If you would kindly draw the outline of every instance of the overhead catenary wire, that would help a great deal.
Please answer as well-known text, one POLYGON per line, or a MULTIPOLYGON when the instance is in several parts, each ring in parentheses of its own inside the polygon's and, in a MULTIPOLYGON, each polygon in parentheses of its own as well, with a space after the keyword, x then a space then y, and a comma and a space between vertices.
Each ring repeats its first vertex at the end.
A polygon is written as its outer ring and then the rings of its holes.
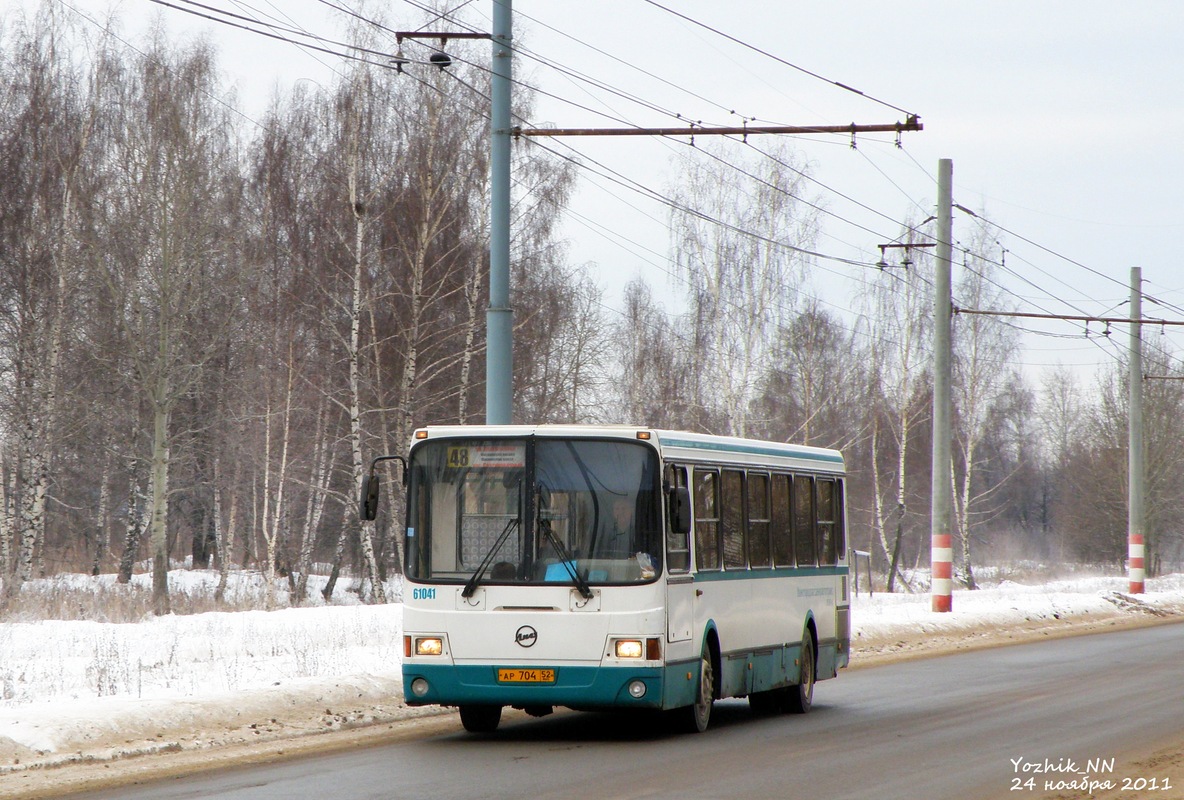
MULTIPOLYGON (((313 46, 303 42, 299 42, 280 35, 266 31, 259 31, 235 23, 217 19, 208 15, 175 5, 167 0, 152 0, 152 2, 209 19, 216 22, 223 22, 232 26, 243 28, 247 30, 294 44, 301 47, 310 47, 321 52, 349 57, 341 53, 317 46, 313 46)), ((763 239, 767 242, 802 254, 853 265, 867 266, 867 264, 853 259, 823 253, 803 248, 799 248, 784 242, 773 240, 735 226, 729 226, 736 232, 741 233, 763 239)), ((716 220, 698 210, 683 206, 681 210, 708 221, 718 224, 722 224, 721 220, 716 220)), ((488 96, 471 85, 454 75, 454 79, 487 101, 488 96)), ((642 194, 649 192, 651 196, 664 202, 668 205, 671 205, 669 198, 663 199, 659 192, 641 187, 642 194)), ((380 51, 375 51, 335 42, 333 43, 371 54, 386 55, 380 51)), ((370 61, 365 59, 356 59, 375 66, 389 68, 389 65, 370 61)), ((211 7, 189 0, 178 0, 189 4, 207 9, 211 7)), ((342 8, 338 3, 325 3, 337 8, 342 8)), ((311 35, 292 29, 287 29, 303 35, 311 35)), ((638 188, 641 184, 635 184, 633 188, 638 188)), ((231 15, 244 19, 239 15, 231 15)), ((480 69, 480 65, 474 65, 480 69)))
MULTIPOLYGON (((460 81, 460 83, 470 90, 476 93, 480 96, 481 96, 485 99, 487 99, 487 97, 481 92, 466 82, 462 81, 460 81)), ((694 212, 698 214, 698 216, 710 219, 710 218, 705 215, 704 215, 699 212, 694 212)), ((338 4, 329 4, 335 6, 338 4)), ((473 66, 478 66, 478 68, 480 68, 478 64, 473 66)), ((619 175, 618 173, 618 177, 624 177, 619 175)), ((859 263, 857 262, 850 262, 853 263, 859 263)), ((718 220, 714 221, 718 223, 718 220)), ((550 149, 548 148, 542 148, 545 149, 550 149)), ((752 234, 749 232, 745 232, 747 233, 752 234)), ((827 256, 823 256, 821 257, 826 257, 827 256)), ((817 254, 819 255, 821 256, 821 254, 817 254)), ((414 2, 413 5, 415 5, 414 2)), ((744 231, 739 231, 742 232, 744 231)))
POLYGON ((642 0, 663 11, 701 28, 790 68, 843 90, 865 98, 873 102, 912 117, 919 117, 919 115, 848 85, 825 77, 820 74, 795 64, 689 16, 663 5, 655 0, 642 0))
MULTIPOLYGON (((704 96, 693 90, 657 75, 638 66, 635 61, 621 58, 591 44, 578 37, 550 25, 543 21, 519 11, 517 14, 546 29, 569 40, 577 43, 621 65, 625 66, 651 78, 662 84, 715 107, 726 114, 740 116, 747 119, 757 119, 740 114, 734 109, 704 96)), ((536 57, 541 61, 546 60, 529 49, 519 45, 516 51, 536 57)))
MULTIPOLYGON (((380 25, 369 19, 353 11, 346 6, 340 3, 330 2, 327 0, 320 0, 324 5, 343 11, 350 14, 360 20, 366 21, 371 24, 378 25, 389 32, 393 33, 390 29, 380 25)), ((412 0, 406 0, 409 4, 426 12, 430 11, 429 7, 420 3, 413 2, 412 0)), ((731 37, 725 34, 721 34, 729 37, 728 38, 738 41, 735 37, 731 37)), ((163 2, 163 0, 154 0, 154 2, 160 2, 163 4, 168 4, 163 2)), ((897 110, 905 111, 904 110, 894 106, 890 106, 897 110)), ((796 69, 801 69, 795 65, 788 65, 793 67, 796 69)), ((586 107, 580 106, 588 110, 593 110, 586 107)), ((480 65, 472 65, 480 68, 480 65)), ((185 2, 189 2, 189 0, 182 0, 185 2)), ((709 28, 710 30, 710 26, 703 26, 709 28)), ((343 55, 338 53, 334 53, 338 55, 343 55)), ((1001 227, 1003 226, 999 226, 1001 229, 1006 230, 1001 227)), ((637 99, 632 97, 629 99, 637 99)), ((472 30, 471 26, 468 27, 472 30)), ((299 45, 301 43, 295 43, 299 45)), ((886 217, 889 215, 883 215, 886 217)), ((197 5, 202 5, 200 4, 194 4, 197 5)), ((370 51, 373 52, 378 52, 376 51, 370 51)), ((659 5, 655 3, 654 5, 659 5)), ((666 113, 671 113, 667 111, 666 113)), ((679 15, 682 16, 686 15, 679 15)))
MULTIPOLYGON (((899 110, 903 110, 901 109, 896 109, 899 110)), ((658 5, 656 4, 655 4, 653 5, 658 5)), ((894 106, 894 108, 895 108, 895 107, 894 106)), ((1034 285, 1035 285, 1035 284, 1034 283, 1034 285)))
MULTIPOLYGON (((275 32, 276 29, 296 35, 309 37, 321 42, 352 49, 370 55, 381 57, 389 57, 386 53, 330 40, 296 29, 283 26, 274 26, 268 23, 258 23, 273 27, 273 31, 262 31, 228 20, 220 19, 210 14, 203 13, 190 8, 185 8, 167 0, 152 0, 152 2, 214 21, 236 27, 303 47, 343 57, 349 57, 348 54, 304 42, 299 42, 275 32)), ((331 2, 327 0, 319 0, 325 5, 349 14, 358 19, 372 24, 393 35, 397 33, 386 26, 362 16, 340 3, 331 2)), ((178 2, 206 10, 224 14, 232 19, 251 21, 250 18, 217 9, 211 6, 191 0, 176 0, 178 2)), ((546 92, 539 92, 582 109, 604 114, 588 107, 546 92)), ((365 59, 355 59, 376 66, 389 68, 390 65, 365 59)), ((426 11, 427 7, 409 0, 405 0, 412 5, 426 11)), ((604 115, 614 120, 628 125, 627 121, 620 118, 604 115)), ((478 69, 486 69, 480 65, 460 60, 478 69)), ((824 258, 836 258, 842 261, 842 257, 819 255, 824 258)), ((623 93, 618 93, 624 98, 636 99, 623 93)), ((484 98, 484 94, 465 84, 484 98)), ((532 87, 533 91, 541 91, 536 88, 532 87)), ((675 113, 667 111, 665 113, 675 113)))
POLYGON ((392 68, 390 63, 377 62, 322 45, 332 45, 347 48, 363 54, 390 59, 390 54, 366 49, 359 46, 330 41, 314 35, 270 23, 266 23, 189 0, 177 0, 173 2, 166 0, 150 0, 152 3, 221 24, 318 52, 385 68, 392 68), (323 44, 296 41, 276 31, 283 31, 291 34, 310 37, 323 44), (259 25, 263 25, 273 30, 263 30, 233 21, 236 19, 249 21, 259 25), (228 18, 224 19, 212 13, 207 13, 197 10, 199 8, 215 12, 228 18))
MULTIPOLYGON (((1023 237, 1018 237, 1031 244, 1045 250, 1058 256, 1059 257, 1063 257, 1059 255, 1061 254, 1057 254, 1053 251, 1043 247, 1043 246, 1039 245, 1036 243, 1026 239, 1023 237)), ((326 3, 324 4, 340 8, 342 6, 339 4, 326 3)), ((998 227, 1002 230, 1010 234, 1012 232, 1000 225, 998 227)), ((1053 299, 1057 299, 1058 302, 1062 302, 1060 300, 1055 297, 1055 294, 1050 292, 1050 297, 1053 299)), ((335 55, 344 55, 340 53, 339 53, 335 53, 335 55)), ((888 215, 883 215, 886 217, 884 218, 889 218, 888 215)), ((1085 267, 1085 265, 1081 264, 1078 265, 1081 266, 1085 267)), ((1068 259, 1066 260, 1072 261, 1072 259, 1068 259)), ((417 7, 423 7, 417 5, 417 7)), ((991 224, 997 224, 992 222, 991 224)), ((904 110, 902 109, 897 109, 900 110, 904 110)), ((415 5, 417 4, 413 4, 411 5, 415 5)), ((1010 274, 1014 274, 1016 273, 1012 273, 1010 274)), ((1073 262, 1076 263, 1078 262, 1073 262)))

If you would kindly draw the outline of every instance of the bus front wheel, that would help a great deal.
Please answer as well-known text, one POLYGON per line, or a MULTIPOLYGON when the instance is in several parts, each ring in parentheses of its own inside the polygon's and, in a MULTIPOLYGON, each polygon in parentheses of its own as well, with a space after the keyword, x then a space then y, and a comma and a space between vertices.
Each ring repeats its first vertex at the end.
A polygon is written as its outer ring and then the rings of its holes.
POLYGON ((500 722, 503 707, 495 705, 460 705, 459 712, 462 724, 466 731, 473 733, 489 733, 496 730, 500 722))
POLYGON ((683 709, 687 731, 702 733, 708 728, 712 712, 714 700, 714 672, 712 656, 709 646, 705 643, 700 660, 700 675, 693 705, 683 709))

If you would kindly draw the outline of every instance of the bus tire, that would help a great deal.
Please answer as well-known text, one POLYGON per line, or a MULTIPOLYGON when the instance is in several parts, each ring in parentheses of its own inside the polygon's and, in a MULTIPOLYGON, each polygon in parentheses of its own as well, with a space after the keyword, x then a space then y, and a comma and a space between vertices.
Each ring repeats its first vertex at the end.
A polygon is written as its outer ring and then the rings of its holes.
POLYGON ((495 705, 483 705, 471 704, 459 706, 459 712, 462 724, 466 731, 473 733, 490 733, 496 730, 500 722, 503 707, 495 705))
POLYGON ((704 643, 700 661, 700 676, 696 690, 695 701, 692 705, 683 709, 684 714, 685 726, 688 732, 702 733, 707 730, 711 717, 714 701, 714 670, 712 653, 708 644, 704 643))
POLYGON ((795 686, 788 687, 786 702, 786 710, 792 713, 804 714, 810 712, 816 675, 816 668, 813 639, 808 632, 803 639, 799 658, 800 664, 799 683, 795 686))

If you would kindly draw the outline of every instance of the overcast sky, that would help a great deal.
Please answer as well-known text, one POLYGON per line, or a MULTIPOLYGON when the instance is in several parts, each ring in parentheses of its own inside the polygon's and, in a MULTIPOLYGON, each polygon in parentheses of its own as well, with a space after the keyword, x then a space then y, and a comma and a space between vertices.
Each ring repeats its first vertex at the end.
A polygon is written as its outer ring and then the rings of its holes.
MULTIPOLYGON (((1145 302, 1144 316, 1184 320, 1184 268, 1177 264, 1184 208, 1177 185, 1184 176, 1180 139, 1184 126, 1184 2, 1162 1, 1007 0, 973 3, 927 0, 800 2, 796 0, 658 0, 663 5, 801 69, 789 67, 642 0, 514 0, 515 35, 537 58, 517 58, 515 72, 551 94, 644 126, 669 126, 676 121, 564 76, 552 64, 582 73, 686 117, 712 124, 735 124, 740 115, 791 125, 897 122, 918 113, 925 131, 903 134, 899 150, 891 135, 848 137, 795 137, 794 144, 811 167, 816 197, 829 213, 816 249, 831 256, 875 263, 879 245, 900 235, 900 222, 934 213, 938 159, 954 160, 954 201, 1002 225, 997 238, 1008 251, 1002 282, 1025 312, 1126 316, 1130 267, 1142 267, 1146 293, 1166 305, 1145 302)), ((680 292, 669 276, 667 211, 659 204, 588 174, 564 227, 575 263, 589 263, 613 307, 624 282, 639 274, 660 292, 680 292)), ((140 0, 62 0, 61 5, 99 19, 114 6, 133 41, 137 27, 157 12, 179 36, 203 33, 213 39, 247 113, 259 116, 270 92, 303 77, 329 84, 339 61, 140 0)), ((675 141, 617 137, 566 141, 580 154, 663 193, 675 178, 669 160, 686 145, 675 141)), ((1057 363, 1081 365, 1082 372, 1111 363, 1125 349, 1127 330, 1114 328, 1117 343, 1085 338, 1082 323, 1028 322, 1023 326, 1058 336, 1026 336, 1022 363, 1030 372, 1057 363)), ((330 4, 359 9, 359 0, 202 0, 208 5, 251 16, 284 15, 288 24, 340 39, 347 17, 330 4)), ((853 296, 878 271, 824 260, 815 268, 810 287, 837 313, 850 314, 853 296)), ((567 103, 543 97, 535 122, 560 127, 606 127, 618 124, 567 103)), ((492 0, 454 0, 453 30, 489 30, 492 0)), ((418 28, 425 18, 415 2, 392 0, 381 4, 398 26, 418 28)), ((1148 342, 1184 344, 1184 332, 1147 330, 1148 342)), ((973 235, 974 219, 955 212, 955 240, 973 235)), ((21 5, 17 0, 0 0, 3 9, 21 5)))

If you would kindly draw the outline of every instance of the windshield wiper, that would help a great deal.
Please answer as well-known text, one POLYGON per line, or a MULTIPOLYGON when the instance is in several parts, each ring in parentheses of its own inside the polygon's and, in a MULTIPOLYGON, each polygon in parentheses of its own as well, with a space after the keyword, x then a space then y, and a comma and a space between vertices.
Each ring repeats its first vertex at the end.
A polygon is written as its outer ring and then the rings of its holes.
POLYGON ((462 592, 462 597, 467 598, 471 597, 477 589, 480 580, 511 531, 519 524, 520 518, 516 517, 509 520, 501 533, 477 569, 467 582, 462 592))
POLYGON ((558 538, 553 532, 548 521, 540 520, 540 527, 545 537, 552 545, 560 556, 562 565, 571 577, 581 595, 586 599, 592 599, 593 593, 587 582, 580 574, 572 557, 558 538))
POLYGON ((543 519, 541 501, 543 488, 540 483, 536 495, 540 499, 540 503, 536 504, 536 512, 538 516, 538 527, 542 532, 547 541, 552 545, 560 557, 561 563, 572 579, 577 589, 586 600, 592 599, 593 593, 588 583, 579 573, 574 560, 569 552, 558 537, 554 534, 549 520, 543 519))

